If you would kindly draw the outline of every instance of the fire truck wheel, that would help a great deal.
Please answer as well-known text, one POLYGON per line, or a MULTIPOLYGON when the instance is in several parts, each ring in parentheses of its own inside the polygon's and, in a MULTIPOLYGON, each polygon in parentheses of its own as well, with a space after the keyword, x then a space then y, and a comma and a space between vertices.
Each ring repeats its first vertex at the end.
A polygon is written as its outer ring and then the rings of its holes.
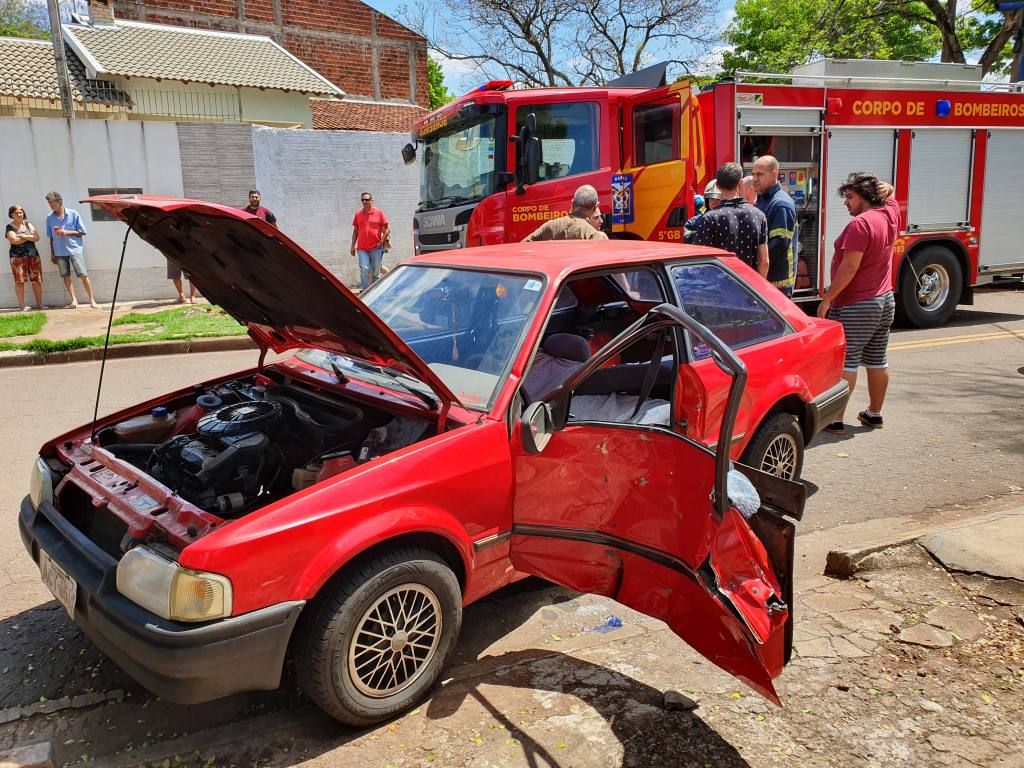
POLYGON ((743 454, 741 462, 769 474, 789 480, 797 480, 801 475, 804 450, 803 434, 796 416, 785 412, 774 415, 764 421, 759 427, 743 454))
POLYGON ((922 328, 938 326, 947 321, 954 311, 959 301, 963 282, 963 276, 958 260, 950 250, 939 245, 925 247, 914 253, 901 272, 897 306, 900 311, 900 319, 915 327, 922 328))

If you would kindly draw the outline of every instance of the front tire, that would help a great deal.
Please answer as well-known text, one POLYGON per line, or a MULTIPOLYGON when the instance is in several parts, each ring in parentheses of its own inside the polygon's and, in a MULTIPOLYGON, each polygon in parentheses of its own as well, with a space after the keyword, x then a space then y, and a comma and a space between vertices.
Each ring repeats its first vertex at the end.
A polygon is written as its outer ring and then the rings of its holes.
POLYGON ((909 257, 910 261, 901 271, 898 305, 901 319, 912 326, 920 328, 934 327, 945 323, 955 310, 960 298, 963 282, 963 274, 959 263, 953 252, 942 246, 935 245, 922 248, 909 257))
POLYGON ((365 562, 343 575, 320 603, 303 629, 294 658, 300 685, 309 698, 332 717, 352 726, 370 725, 392 717, 412 707, 436 681, 455 645, 462 624, 461 591, 456 575, 442 558, 429 550, 403 549, 384 553, 365 562))
POLYGON ((769 474, 789 480, 798 480, 801 473, 804 454, 804 443, 803 434, 797 419, 793 414, 783 412, 775 414, 760 425, 741 458, 741 462, 769 474))

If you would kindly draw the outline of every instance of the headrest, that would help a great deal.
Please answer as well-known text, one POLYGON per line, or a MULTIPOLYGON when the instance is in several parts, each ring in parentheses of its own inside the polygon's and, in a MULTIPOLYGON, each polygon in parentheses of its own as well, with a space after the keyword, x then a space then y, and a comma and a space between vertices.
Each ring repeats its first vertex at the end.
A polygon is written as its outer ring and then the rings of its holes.
POLYGON ((590 347, 586 340, 579 335, 566 333, 555 333, 545 339, 542 345, 542 351, 551 356, 581 362, 587 361, 591 355, 590 347))

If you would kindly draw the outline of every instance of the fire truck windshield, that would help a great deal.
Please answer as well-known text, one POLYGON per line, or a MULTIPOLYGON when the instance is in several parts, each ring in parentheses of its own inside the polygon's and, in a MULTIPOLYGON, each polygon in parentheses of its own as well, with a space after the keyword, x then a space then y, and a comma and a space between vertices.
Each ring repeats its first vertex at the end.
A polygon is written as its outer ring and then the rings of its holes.
POLYGON ((426 209, 450 206, 481 198, 494 191, 496 172, 496 135, 497 119, 493 114, 480 116, 469 121, 441 129, 423 138, 423 146, 420 153, 421 171, 420 209, 426 209))

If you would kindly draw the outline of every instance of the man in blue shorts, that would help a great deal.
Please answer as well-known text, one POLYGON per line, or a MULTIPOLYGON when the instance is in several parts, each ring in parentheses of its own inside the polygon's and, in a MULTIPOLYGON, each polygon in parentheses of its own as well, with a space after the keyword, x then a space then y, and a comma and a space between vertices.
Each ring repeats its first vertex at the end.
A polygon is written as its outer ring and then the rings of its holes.
POLYGON ((46 227, 51 249, 51 261, 57 266, 71 300, 70 307, 77 308, 78 304, 70 274, 73 267, 76 276, 80 278, 87 295, 89 306, 93 308, 100 308, 94 297, 92 286, 86 270, 83 253, 83 238, 87 232, 80 216, 76 211, 65 208, 60 194, 52 190, 45 195, 52 212, 46 218, 46 227))

